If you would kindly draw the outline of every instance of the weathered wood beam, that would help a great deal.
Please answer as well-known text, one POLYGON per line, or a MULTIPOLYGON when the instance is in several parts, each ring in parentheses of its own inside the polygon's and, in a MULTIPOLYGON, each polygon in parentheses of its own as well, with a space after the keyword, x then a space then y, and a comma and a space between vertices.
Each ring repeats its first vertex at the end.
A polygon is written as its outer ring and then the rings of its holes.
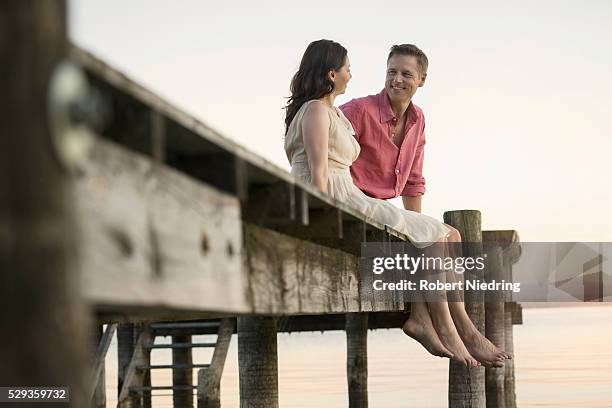
POLYGON ((136 153, 130 152, 107 141, 97 140, 83 178, 78 183, 77 207, 80 220, 83 250, 84 292, 89 301, 101 308, 147 307, 164 309, 213 311, 217 310, 245 313, 250 309, 245 301, 246 278, 243 271, 241 254, 242 242, 239 200, 223 194, 136 153))
MULTIPOLYGON (((346 330, 346 321, 345 314, 326 314, 324 315, 300 315, 280 317, 277 331, 289 333, 298 332, 331 331, 346 330)), ((399 312, 362 312, 368 315, 368 330, 381 329, 399 329, 409 317, 409 312, 405 311, 399 312)), ((182 333, 193 335, 217 334, 218 330, 216 326, 212 327, 207 327, 172 329, 155 329, 156 334, 162 336, 169 336, 182 333)), ((219 320, 207 320, 205 321, 193 321, 196 322, 216 322, 219 320)), ((235 318, 225 318, 231 321, 235 321, 235 318)), ((237 333, 236 328, 233 333, 237 333)))
POLYGON ((390 233, 334 209, 326 210, 318 200, 308 207, 310 230, 303 233, 316 240, 333 240, 340 249, 289 236, 241 222, 239 201, 207 187, 147 158, 103 140, 98 140, 79 186, 78 205, 82 231, 84 253, 83 268, 85 272, 84 287, 86 297, 100 309, 107 311, 149 307, 153 310, 214 311, 236 314, 262 311, 268 313, 341 313, 372 310, 402 310, 404 306, 390 298, 377 299, 366 287, 360 298, 357 251, 362 239, 389 240, 390 233), (261 282, 269 289, 261 293, 249 294, 261 282), (241 257, 243 241, 246 246, 245 263, 241 257), (266 268, 261 276, 259 266, 263 258, 266 268), (340 234, 347 235, 346 239, 338 238, 340 234))
POLYGON ((371 303, 369 299, 360 299, 358 262, 357 258, 344 252, 293 238, 249 224, 245 224, 244 235, 245 239, 246 263, 249 279, 249 286, 248 290, 254 313, 263 314, 283 314, 344 313, 350 311, 360 311, 365 304, 371 303))

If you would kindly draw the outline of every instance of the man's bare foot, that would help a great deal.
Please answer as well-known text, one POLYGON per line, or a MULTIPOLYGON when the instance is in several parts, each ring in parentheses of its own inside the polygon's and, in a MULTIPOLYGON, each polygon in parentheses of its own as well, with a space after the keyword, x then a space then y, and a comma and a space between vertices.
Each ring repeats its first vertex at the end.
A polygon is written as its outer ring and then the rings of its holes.
POLYGON ((468 334, 461 336, 465 345, 470 353, 480 362, 484 365, 490 367, 502 367, 504 364, 504 360, 512 358, 511 354, 505 352, 497 347, 477 330, 473 330, 468 334))
POLYGON ((487 367, 502 367, 505 360, 512 359, 512 354, 505 351, 497 347, 484 336, 480 333, 466 313, 465 308, 463 303, 452 303, 449 307, 454 322, 460 337, 470 353, 480 362, 487 367))
POLYGON ((404 323, 402 328, 403 332, 417 341, 431 354, 437 356, 450 358, 454 355, 442 344, 433 327, 430 320, 422 319, 417 319, 412 316, 404 323))

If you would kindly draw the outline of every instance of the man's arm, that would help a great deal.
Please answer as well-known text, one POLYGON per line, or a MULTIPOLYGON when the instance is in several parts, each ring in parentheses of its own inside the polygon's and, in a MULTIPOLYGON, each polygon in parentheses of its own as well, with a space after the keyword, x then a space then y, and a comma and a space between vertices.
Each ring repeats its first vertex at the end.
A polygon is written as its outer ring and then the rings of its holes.
POLYGON ((420 213, 421 209, 422 195, 417 195, 419 196, 402 196, 402 201, 405 209, 407 210, 414 211, 420 213))
POLYGON ((421 213, 422 195, 426 192, 425 184, 425 180, 422 174, 424 155, 425 137, 423 133, 420 143, 417 148, 414 161, 405 187, 401 194, 403 203, 405 209, 421 213))

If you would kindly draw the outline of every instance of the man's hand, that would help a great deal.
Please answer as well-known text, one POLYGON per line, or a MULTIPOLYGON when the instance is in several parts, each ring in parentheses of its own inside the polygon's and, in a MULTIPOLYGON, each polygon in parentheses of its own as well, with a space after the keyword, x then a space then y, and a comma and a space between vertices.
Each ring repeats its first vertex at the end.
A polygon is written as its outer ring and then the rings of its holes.
POLYGON ((417 195, 419 196, 402 196, 402 198, 403 204, 405 209, 408 210, 420 213, 421 209, 422 195, 417 195))

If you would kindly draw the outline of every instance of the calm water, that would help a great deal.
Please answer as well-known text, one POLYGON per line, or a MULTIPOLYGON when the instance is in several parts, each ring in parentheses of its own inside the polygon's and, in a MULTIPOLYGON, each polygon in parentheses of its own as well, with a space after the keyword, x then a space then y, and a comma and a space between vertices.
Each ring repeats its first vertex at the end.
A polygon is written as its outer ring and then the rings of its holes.
MULTIPOLYGON (((569 407, 612 408, 612 307, 582 307, 577 308, 527 309, 523 311, 524 325, 515 327, 515 346, 518 407, 569 407)), ((430 356, 417 343, 403 335, 400 330, 380 330, 369 333, 369 386, 370 406, 375 408, 446 407, 448 361, 430 356)), ((341 331, 328 333, 282 334, 278 336, 280 406, 284 408, 344 408, 348 405, 345 370, 345 336, 341 331)), ((234 336, 222 380, 222 407, 239 407, 238 385, 237 340, 234 336)), ((116 406, 116 344, 112 344, 107 360, 108 407, 116 406)), ((153 385, 171 385, 171 370, 157 370, 152 377, 153 385)), ((171 353, 167 350, 154 350, 152 357, 155 364, 171 363, 171 353)), ((204 363, 210 360, 211 351, 194 350, 194 362, 204 363)), ((171 396, 153 397, 153 407, 171 407, 171 396)), ((208 336, 197 336, 196 340, 205 340, 208 336)))

